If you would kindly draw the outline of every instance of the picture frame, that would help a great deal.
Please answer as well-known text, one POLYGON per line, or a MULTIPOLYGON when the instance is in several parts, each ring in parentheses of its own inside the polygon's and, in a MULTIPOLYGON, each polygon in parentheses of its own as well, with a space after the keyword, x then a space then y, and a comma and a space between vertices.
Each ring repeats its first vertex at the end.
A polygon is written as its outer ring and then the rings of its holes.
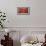
POLYGON ((29 15, 30 13, 30 8, 28 7, 17 7, 17 14, 20 15, 29 15))

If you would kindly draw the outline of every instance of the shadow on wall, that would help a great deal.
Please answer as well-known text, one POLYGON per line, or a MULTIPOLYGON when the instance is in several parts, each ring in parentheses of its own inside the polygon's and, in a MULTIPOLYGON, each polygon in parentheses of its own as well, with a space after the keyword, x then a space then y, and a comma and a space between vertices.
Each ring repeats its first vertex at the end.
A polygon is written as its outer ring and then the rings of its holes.
POLYGON ((21 45, 20 41, 14 40, 13 41, 13 46, 21 46, 21 45))

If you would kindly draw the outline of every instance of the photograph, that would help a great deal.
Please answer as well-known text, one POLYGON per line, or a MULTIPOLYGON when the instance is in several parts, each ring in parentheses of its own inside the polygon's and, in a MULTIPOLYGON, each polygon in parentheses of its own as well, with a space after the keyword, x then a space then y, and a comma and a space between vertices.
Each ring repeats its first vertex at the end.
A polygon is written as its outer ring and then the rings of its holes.
POLYGON ((30 8, 28 7, 17 7, 17 14, 20 15, 26 15, 30 14, 30 8))

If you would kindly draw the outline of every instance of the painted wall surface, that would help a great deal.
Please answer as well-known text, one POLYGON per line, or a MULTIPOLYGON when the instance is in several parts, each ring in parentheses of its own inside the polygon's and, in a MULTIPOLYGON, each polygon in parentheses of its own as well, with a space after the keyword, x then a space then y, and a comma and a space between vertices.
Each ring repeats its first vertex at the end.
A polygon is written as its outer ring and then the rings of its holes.
POLYGON ((6 12, 8 23, 7 21, 5 25, 8 27, 46 27, 46 7, 45 3, 46 5, 46 0, 0 0, 0 10, 4 11, 5 12, 6 12), (17 7, 30 7, 30 15, 17 15, 17 7))

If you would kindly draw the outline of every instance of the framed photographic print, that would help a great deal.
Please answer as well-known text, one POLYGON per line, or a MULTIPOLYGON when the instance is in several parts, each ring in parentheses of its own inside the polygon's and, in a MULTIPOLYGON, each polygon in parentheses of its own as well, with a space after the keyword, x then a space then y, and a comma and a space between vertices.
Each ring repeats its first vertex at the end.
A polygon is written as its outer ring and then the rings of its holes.
POLYGON ((28 7, 17 7, 17 14, 20 15, 29 15, 30 13, 30 8, 28 7))

